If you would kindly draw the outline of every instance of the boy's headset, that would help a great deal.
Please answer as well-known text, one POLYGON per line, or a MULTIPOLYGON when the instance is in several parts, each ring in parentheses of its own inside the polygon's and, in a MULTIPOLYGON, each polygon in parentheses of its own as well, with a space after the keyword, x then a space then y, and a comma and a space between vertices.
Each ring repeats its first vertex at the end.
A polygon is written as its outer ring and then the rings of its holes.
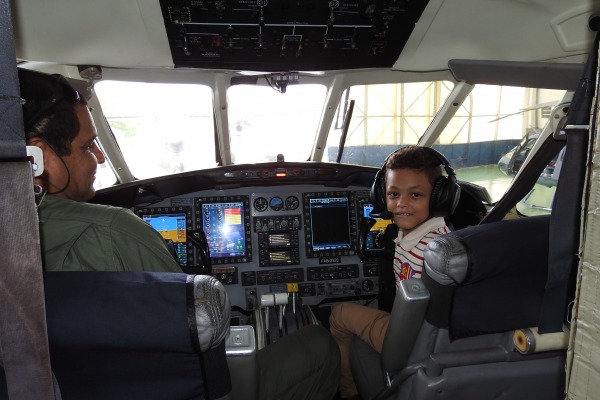
MULTIPOLYGON (((431 153, 443 166, 447 176, 442 175, 436 179, 433 185, 429 208, 431 217, 443 217, 451 215, 454 211, 459 201, 461 188, 457 182, 456 175, 448 160, 442 154, 430 147, 422 147, 431 153)), ((374 207, 371 216, 387 219, 391 219, 394 215, 387 212, 385 176, 386 176, 386 164, 389 158, 397 152, 403 149, 412 146, 403 146, 390 154, 384 162, 382 167, 377 173, 370 192, 370 200, 374 207)))

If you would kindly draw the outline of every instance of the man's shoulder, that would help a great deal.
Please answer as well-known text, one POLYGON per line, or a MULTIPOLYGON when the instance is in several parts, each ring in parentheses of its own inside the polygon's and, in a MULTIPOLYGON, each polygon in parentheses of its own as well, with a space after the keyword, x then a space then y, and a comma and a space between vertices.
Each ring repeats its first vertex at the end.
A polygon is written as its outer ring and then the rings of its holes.
POLYGON ((40 206, 40 216, 43 218, 59 218, 65 220, 78 220, 92 222, 101 221, 106 222, 116 220, 129 219, 129 217, 137 218, 128 210, 123 208, 100 204, 88 203, 75 201, 54 196, 47 196, 40 206))

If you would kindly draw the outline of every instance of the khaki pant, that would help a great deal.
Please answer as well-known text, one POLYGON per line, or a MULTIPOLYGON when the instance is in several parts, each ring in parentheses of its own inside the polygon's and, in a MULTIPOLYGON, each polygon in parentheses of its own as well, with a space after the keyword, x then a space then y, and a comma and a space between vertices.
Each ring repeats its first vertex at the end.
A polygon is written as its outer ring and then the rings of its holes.
POLYGON ((389 322, 390 314, 380 310, 352 303, 343 303, 333 308, 330 317, 330 331, 338 345, 340 350, 341 362, 340 390, 342 398, 350 398, 358 394, 350 368, 349 349, 351 339, 355 335, 359 337, 379 353, 381 352, 385 335, 387 331, 389 322))

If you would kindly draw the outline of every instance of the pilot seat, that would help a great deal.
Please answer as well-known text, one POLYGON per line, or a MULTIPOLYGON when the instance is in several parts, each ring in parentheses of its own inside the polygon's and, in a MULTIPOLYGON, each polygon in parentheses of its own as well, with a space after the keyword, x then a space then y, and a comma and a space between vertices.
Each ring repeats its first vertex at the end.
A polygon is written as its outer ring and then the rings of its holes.
MULTIPOLYGON (((78 272, 48 272, 44 274, 48 335, 52 369, 63 400, 102 399, 230 399, 232 387, 225 349, 226 339, 229 332, 230 304, 223 286, 215 277, 172 273, 130 272, 78 272)), ((3 375, 0 379, 0 399, 9 399, 3 375)))

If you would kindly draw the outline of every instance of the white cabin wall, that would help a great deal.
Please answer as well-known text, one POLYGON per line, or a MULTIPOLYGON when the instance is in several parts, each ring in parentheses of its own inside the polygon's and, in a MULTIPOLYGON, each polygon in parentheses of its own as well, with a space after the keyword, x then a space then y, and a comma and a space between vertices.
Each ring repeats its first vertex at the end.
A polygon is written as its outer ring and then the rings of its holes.
MULTIPOLYGON (((598 399, 600 394, 600 250, 598 244, 600 240, 600 144, 597 138, 599 130, 596 125, 596 141, 592 144, 594 148, 590 180, 590 191, 589 206, 582 214, 582 220, 586 222, 582 227, 582 261, 580 266, 578 295, 573 310, 572 330, 567 369, 568 390, 567 398, 575 400, 592 399, 598 399)), ((600 108, 596 108, 595 112, 597 117, 600 108)))

